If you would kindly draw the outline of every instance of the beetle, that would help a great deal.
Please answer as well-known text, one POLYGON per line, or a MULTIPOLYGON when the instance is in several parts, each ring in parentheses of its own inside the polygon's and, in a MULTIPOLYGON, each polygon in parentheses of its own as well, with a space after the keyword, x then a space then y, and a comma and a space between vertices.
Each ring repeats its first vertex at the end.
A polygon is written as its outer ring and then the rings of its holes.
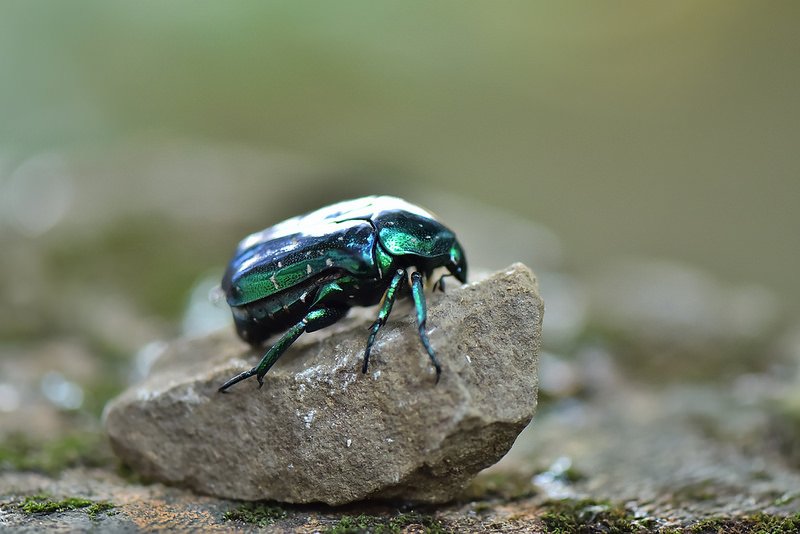
POLYGON ((277 360, 302 333, 320 330, 342 319, 352 306, 370 306, 381 303, 375 322, 370 326, 361 372, 367 373, 370 353, 379 330, 386 322, 396 298, 410 293, 414 301, 419 337, 435 369, 437 384, 441 373, 441 368, 426 333, 426 301, 423 291, 424 283, 440 268, 447 269, 433 286, 444 291, 444 276, 453 276, 464 284, 467 278, 467 265, 464 252, 454 233, 437 220, 432 213, 399 198, 388 196, 370 196, 337 203, 287 220, 244 238, 239 244, 220 284, 231 310, 238 335, 253 347, 262 345, 271 335, 284 332, 255 367, 232 378, 218 388, 222 392, 253 375, 263 387, 264 376, 277 360))

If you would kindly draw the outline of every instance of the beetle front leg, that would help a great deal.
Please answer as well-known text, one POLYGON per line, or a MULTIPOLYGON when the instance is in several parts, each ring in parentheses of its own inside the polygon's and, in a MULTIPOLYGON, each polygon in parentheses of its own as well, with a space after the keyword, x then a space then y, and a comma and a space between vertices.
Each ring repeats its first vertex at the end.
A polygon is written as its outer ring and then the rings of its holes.
POLYGON ((303 332, 312 332, 331 325, 346 315, 348 307, 327 307, 310 311, 302 320, 290 328, 267 352, 262 358, 258 365, 232 378, 219 387, 218 391, 224 392, 233 385, 250 377, 256 376, 259 384, 260 389, 263 385, 263 378, 278 359, 303 332))
POLYGON ((398 291, 402 285, 406 277, 406 271, 403 269, 398 269, 384 295, 383 302, 378 314, 376 321, 371 325, 363 362, 362 373, 366 374, 368 367, 370 352, 375 340, 375 338, 379 330, 386 322, 390 313, 398 291))
POLYGON ((436 383, 438 383, 441 373, 441 367, 430 344, 425 329, 427 315, 426 300, 423 291, 422 275, 416 271, 411 274, 412 295, 414 300, 416 310, 418 327, 419 331, 419 336, 436 370, 436 383))

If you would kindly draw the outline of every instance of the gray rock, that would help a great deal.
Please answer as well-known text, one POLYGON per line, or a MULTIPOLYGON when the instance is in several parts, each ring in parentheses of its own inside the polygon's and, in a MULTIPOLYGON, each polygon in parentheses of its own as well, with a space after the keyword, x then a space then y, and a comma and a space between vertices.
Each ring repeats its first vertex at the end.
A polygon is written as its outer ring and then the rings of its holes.
POLYGON ((106 411, 106 426, 115 452, 129 465, 147 478, 183 486, 201 493, 246 500, 271 499, 287 502, 321 502, 336 505, 363 499, 392 498, 423 502, 441 502, 453 498, 477 472, 501 459, 535 412, 537 393, 537 365, 543 307, 533 274, 523 265, 517 264, 482 281, 429 296, 429 336, 443 367, 441 381, 435 385, 433 369, 419 341, 410 307, 397 305, 390 321, 379 333, 367 376, 360 373, 366 334, 375 310, 354 310, 348 319, 324 331, 302 336, 267 375, 261 391, 253 378, 236 386, 227 394, 217 393, 218 386, 228 378, 254 365, 262 351, 253 351, 228 331, 173 343, 155 365, 149 377, 111 402, 106 411))

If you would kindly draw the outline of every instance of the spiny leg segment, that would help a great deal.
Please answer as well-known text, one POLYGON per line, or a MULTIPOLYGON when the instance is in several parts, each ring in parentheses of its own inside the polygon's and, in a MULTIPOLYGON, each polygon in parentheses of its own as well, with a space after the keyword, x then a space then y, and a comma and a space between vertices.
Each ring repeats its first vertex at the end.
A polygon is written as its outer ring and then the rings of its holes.
POLYGON ((419 332, 419 336, 436 370, 436 383, 438 383, 441 373, 441 367, 431 346, 425 330, 427 314, 426 301, 423 291, 423 284, 422 275, 416 271, 411 274, 412 295, 415 305, 419 332))
POLYGON ((259 383, 259 389, 263 386, 263 377, 278 359, 303 332, 312 332, 326 327, 336 322, 347 314, 348 307, 326 307, 310 311, 302 320, 287 330, 283 335, 267 352, 262 358, 258 365, 247 371, 243 372, 224 383, 218 390, 224 392, 233 385, 255 375, 259 383))
POLYGON ((363 361, 362 373, 367 373, 370 352, 375 340, 375 338, 379 330, 386 322, 390 313, 398 292, 406 278, 406 271, 403 269, 398 269, 391 281, 384 295, 383 301, 376 320, 371 326, 363 361))

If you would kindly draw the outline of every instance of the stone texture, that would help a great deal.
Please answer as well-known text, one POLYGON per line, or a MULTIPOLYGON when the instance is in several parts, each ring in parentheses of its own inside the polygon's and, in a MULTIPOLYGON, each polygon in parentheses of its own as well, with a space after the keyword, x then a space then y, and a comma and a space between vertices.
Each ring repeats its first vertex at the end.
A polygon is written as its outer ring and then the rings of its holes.
POLYGON ((543 307, 532 272, 519 263, 484 280, 429 297, 429 335, 444 369, 439 383, 435 385, 433 369, 418 339, 409 305, 396 305, 391 321, 380 331, 367 376, 359 373, 367 330, 375 310, 352 310, 350 318, 326 330, 302 336, 267 375, 263 390, 257 390, 255 379, 239 384, 227 394, 217 393, 217 387, 229 377, 253 365, 262 352, 251 350, 228 331, 202 338, 178 340, 169 347, 143 383, 129 389, 106 407, 106 427, 116 454, 143 476, 225 498, 340 504, 374 497, 438 503, 453 498, 476 473, 500 459, 535 413, 537 388, 537 361, 543 307))

